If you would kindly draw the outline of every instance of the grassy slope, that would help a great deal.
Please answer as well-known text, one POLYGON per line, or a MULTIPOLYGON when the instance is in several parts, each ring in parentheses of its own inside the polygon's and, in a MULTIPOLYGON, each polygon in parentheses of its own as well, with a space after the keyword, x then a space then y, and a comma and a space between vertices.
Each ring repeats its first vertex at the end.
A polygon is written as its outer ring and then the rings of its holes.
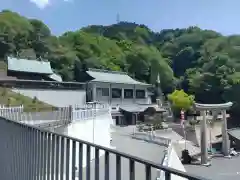
POLYGON ((3 104, 9 106, 16 106, 23 105, 25 111, 46 111, 53 110, 54 108, 54 107, 48 104, 42 102, 36 99, 32 99, 28 97, 22 95, 11 91, 11 90, 6 88, 0 87, 0 104, 3 104))
MULTIPOLYGON (((0 105, 16 106, 23 105, 25 111, 48 111, 54 109, 54 107, 50 105, 40 101, 36 99, 32 99, 28 97, 22 95, 11 91, 11 90, 6 88, 0 87, 0 105)), ((7 65, 2 61, 0 61, 0 71, 6 71, 7 69, 7 65)))

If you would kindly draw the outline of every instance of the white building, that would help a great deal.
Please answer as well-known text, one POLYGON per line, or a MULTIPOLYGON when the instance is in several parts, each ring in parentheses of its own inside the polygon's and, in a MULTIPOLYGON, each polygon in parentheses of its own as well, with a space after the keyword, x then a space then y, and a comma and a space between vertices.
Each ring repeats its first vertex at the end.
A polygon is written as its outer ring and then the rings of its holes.
POLYGON ((113 106, 125 104, 151 104, 151 99, 147 89, 152 86, 151 85, 137 81, 133 79, 125 73, 123 72, 111 71, 95 69, 90 69, 85 72, 85 78, 91 80, 87 84, 87 89, 86 87, 88 101, 95 101, 104 102, 109 104, 113 106))

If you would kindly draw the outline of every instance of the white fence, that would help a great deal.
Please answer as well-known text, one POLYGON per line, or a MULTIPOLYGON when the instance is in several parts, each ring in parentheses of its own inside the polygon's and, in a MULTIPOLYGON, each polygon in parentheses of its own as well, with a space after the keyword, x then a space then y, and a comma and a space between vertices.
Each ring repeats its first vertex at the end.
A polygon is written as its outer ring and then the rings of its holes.
POLYGON ((83 106, 80 106, 76 105, 72 107, 72 113, 71 115, 72 121, 77 121, 82 120, 93 119, 97 117, 98 116, 105 115, 109 113, 110 112, 110 108, 107 104, 93 103, 88 103, 83 106))
POLYGON ((22 113, 24 109, 23 105, 17 106, 13 106, 9 107, 4 105, 0 105, 0 116, 3 117, 11 119, 20 119, 21 113, 22 113))

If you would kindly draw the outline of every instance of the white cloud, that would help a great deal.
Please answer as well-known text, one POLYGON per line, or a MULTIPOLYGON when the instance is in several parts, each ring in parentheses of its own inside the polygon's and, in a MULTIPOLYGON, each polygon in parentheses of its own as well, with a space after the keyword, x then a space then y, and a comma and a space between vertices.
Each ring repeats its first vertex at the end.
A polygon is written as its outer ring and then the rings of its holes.
POLYGON ((48 0, 31 0, 29 1, 35 4, 41 9, 43 9, 50 4, 50 1, 48 0))
MULTIPOLYGON (((51 1, 50 3, 51 0, 31 0, 29 1, 35 4, 41 9, 43 9, 49 5, 50 5, 51 1)), ((62 0, 65 2, 72 2, 72 0, 62 0)))

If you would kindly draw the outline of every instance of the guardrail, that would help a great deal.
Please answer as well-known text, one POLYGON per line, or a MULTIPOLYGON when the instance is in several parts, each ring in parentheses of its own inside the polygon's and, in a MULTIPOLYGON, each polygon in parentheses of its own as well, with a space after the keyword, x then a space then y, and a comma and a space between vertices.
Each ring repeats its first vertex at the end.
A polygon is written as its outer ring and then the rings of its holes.
POLYGON ((0 158, 1 166, 0 170, 1 178, 5 180, 10 179, 38 180, 53 179, 57 180, 68 179, 74 180, 76 179, 80 180, 84 179, 88 180, 93 179, 98 180, 102 179, 109 180, 126 180, 124 179, 134 180, 135 178, 139 180, 143 179, 148 180, 156 179, 155 170, 163 170, 165 173, 165 180, 171 180, 172 173, 173 174, 192 180, 202 180, 205 178, 198 177, 166 167, 160 165, 131 155, 74 138, 46 130, 41 129, 14 121, 13 121, 2 118, 0 120, 0 140, 1 144, 0 149, 0 158), (83 167, 83 149, 86 148, 86 167, 83 167), (95 155, 95 159, 91 163, 91 150, 94 149, 95 155), (103 161, 99 156, 99 151, 104 151, 104 156, 103 161), (143 168, 141 169, 136 169, 140 163, 143 168), (76 172, 76 167, 78 167, 78 172, 76 172), (72 155, 70 157, 70 151, 72 155))

